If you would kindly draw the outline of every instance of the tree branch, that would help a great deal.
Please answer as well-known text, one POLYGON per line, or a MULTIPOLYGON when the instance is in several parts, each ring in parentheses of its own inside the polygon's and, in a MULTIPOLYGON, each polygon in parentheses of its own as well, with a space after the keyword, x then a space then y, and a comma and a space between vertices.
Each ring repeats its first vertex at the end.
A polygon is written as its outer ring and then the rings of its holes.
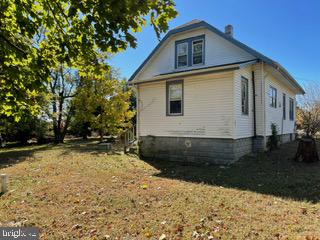
POLYGON ((22 49, 14 44, 8 39, 4 36, 5 35, 0 34, 0 37, 9 45, 17 50, 21 53, 26 57, 27 53, 22 49))

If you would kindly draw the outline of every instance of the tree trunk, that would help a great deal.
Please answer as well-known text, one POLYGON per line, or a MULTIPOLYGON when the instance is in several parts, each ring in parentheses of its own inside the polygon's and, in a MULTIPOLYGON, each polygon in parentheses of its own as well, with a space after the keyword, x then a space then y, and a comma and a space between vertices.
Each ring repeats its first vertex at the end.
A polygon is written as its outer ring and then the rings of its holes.
POLYGON ((300 140, 298 147, 297 152, 294 159, 296 161, 306 162, 310 163, 311 162, 315 162, 319 161, 318 153, 317 151, 316 142, 314 138, 309 137, 305 137, 300 140))
POLYGON ((62 133, 59 131, 62 130, 58 128, 57 131, 54 132, 54 142, 58 144, 59 143, 63 143, 64 139, 64 137, 62 133))

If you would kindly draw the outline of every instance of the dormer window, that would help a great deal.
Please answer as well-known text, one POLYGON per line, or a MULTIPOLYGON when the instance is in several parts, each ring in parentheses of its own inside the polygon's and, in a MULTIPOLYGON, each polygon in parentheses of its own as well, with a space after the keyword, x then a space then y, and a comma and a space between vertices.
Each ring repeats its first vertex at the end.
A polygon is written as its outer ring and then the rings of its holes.
POLYGON ((202 39, 200 40, 194 40, 192 43, 192 63, 193 65, 202 64, 203 62, 203 41, 202 39))
POLYGON ((193 37, 185 39, 180 40, 175 42, 175 68, 182 68, 205 64, 204 63, 205 61, 204 53, 205 51, 205 35, 201 35, 199 36, 193 37))
POLYGON ((188 43, 186 42, 181 43, 177 44, 177 66, 180 67, 184 67, 188 66, 188 43))

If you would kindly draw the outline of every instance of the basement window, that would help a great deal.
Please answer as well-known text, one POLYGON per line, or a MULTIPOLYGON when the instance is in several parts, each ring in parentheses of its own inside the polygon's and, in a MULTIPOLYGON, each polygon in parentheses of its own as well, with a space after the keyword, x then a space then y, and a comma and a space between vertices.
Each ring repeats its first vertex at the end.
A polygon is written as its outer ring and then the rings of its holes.
POLYGON ((170 116, 179 116, 183 115, 183 82, 182 80, 179 80, 175 81, 171 81, 167 82, 167 108, 167 115, 170 116))

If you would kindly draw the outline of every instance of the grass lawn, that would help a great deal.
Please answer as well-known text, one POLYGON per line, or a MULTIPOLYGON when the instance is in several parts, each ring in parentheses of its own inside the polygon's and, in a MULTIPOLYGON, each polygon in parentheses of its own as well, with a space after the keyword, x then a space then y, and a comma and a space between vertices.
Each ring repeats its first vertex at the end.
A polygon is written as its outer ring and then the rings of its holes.
POLYGON ((9 192, 0 197, 0 226, 38 226, 41 230, 42 239, 158 239, 161 235, 167 239, 298 239, 313 240, 320 239, 320 164, 295 163, 291 159, 295 152, 296 143, 287 144, 268 156, 248 157, 229 167, 209 166, 186 166, 161 162, 145 162, 133 156, 116 154, 110 155, 98 150, 93 142, 86 143, 74 142, 58 146, 37 146, 0 150, 0 173, 7 173, 10 179, 9 192))

